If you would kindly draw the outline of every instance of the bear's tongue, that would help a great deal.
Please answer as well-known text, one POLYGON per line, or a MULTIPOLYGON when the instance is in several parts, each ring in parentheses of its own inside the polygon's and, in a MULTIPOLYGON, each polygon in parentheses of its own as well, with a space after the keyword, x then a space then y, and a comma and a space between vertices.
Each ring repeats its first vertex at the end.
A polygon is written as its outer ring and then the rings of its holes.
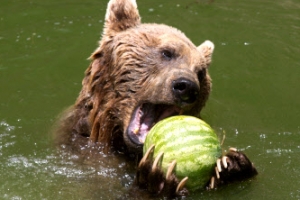
POLYGON ((168 117, 179 114, 180 110, 178 107, 172 105, 168 105, 156 104, 145 103, 138 107, 134 113, 128 128, 128 133, 130 138, 134 143, 139 144, 143 144, 145 140, 147 134, 154 125, 159 121, 168 117))

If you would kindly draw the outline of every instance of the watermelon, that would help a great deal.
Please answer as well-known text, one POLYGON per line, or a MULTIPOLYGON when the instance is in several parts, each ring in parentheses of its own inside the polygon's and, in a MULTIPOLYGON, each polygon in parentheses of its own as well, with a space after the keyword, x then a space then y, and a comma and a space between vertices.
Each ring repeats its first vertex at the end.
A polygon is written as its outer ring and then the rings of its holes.
POLYGON ((166 173, 169 165, 175 159, 177 163, 175 170, 176 175, 180 180, 187 176, 188 180, 186 184, 187 189, 191 190, 191 191, 205 187, 209 181, 214 169, 216 161, 221 155, 221 148, 219 140, 212 128, 205 122, 195 117, 179 115, 167 118, 159 122, 151 129, 146 138, 143 149, 144 155, 149 147, 154 144, 155 148, 153 156, 155 158, 158 154, 162 152, 164 153, 161 165, 162 169, 166 173))

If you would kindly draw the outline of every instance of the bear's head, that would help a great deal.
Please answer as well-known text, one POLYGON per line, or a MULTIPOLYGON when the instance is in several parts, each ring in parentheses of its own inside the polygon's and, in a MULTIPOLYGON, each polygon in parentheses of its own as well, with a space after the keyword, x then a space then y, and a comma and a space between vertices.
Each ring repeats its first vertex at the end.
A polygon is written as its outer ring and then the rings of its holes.
POLYGON ((135 0, 111 0, 108 4, 103 34, 98 47, 91 57, 91 64, 85 73, 82 90, 75 106, 78 110, 83 109, 85 122, 78 122, 77 127, 86 126, 77 129, 92 132, 89 136, 91 140, 101 142, 111 146, 125 145, 132 151, 140 151, 146 136, 148 132, 155 123, 167 117, 181 114, 198 116, 208 98, 211 87, 211 80, 208 71, 214 46, 212 42, 206 41, 197 47, 179 30, 169 26, 157 24, 142 24, 140 18, 135 0))

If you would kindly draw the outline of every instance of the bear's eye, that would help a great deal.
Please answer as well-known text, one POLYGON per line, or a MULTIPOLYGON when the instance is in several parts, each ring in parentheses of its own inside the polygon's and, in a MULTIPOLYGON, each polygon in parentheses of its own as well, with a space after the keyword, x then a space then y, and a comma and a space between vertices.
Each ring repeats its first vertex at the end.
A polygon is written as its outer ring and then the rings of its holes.
POLYGON ((164 58, 168 60, 170 60, 175 57, 173 52, 169 50, 162 50, 162 54, 163 58, 164 58))
POLYGON ((198 72, 198 79, 200 82, 205 78, 206 74, 206 70, 204 69, 202 69, 202 70, 198 72))

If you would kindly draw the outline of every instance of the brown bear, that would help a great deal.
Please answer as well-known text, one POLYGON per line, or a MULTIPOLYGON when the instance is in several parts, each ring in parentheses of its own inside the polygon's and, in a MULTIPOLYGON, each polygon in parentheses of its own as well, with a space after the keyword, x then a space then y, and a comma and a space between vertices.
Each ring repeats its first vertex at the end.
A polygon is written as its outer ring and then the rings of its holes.
MULTIPOLYGON (((100 144, 105 147, 102 151, 118 151, 124 154, 133 154, 137 156, 141 155, 143 143, 148 132, 154 124, 163 119, 172 116, 182 114, 200 117, 200 112, 208 98, 211 90, 211 80, 208 70, 214 48, 213 42, 206 41, 197 48, 182 32, 175 28, 160 24, 142 24, 135 0, 110 0, 107 8, 103 33, 98 48, 90 55, 91 63, 85 72, 85 76, 82 82, 82 89, 74 105, 65 112, 60 122, 60 130, 56 138, 59 143, 74 146, 79 144, 92 143, 100 144)), ((211 188, 219 183, 247 177, 254 175, 256 171, 249 159, 242 152, 231 151, 221 160, 217 161, 216 174, 212 179, 211 188)), ((175 176, 166 179, 158 167, 154 173, 148 171, 151 160, 139 165, 136 184, 142 187, 146 187, 149 191, 157 194, 166 192, 168 196, 177 195, 185 195, 183 187, 176 187, 179 183, 175 176), (158 174, 162 178, 154 178, 158 174)))

